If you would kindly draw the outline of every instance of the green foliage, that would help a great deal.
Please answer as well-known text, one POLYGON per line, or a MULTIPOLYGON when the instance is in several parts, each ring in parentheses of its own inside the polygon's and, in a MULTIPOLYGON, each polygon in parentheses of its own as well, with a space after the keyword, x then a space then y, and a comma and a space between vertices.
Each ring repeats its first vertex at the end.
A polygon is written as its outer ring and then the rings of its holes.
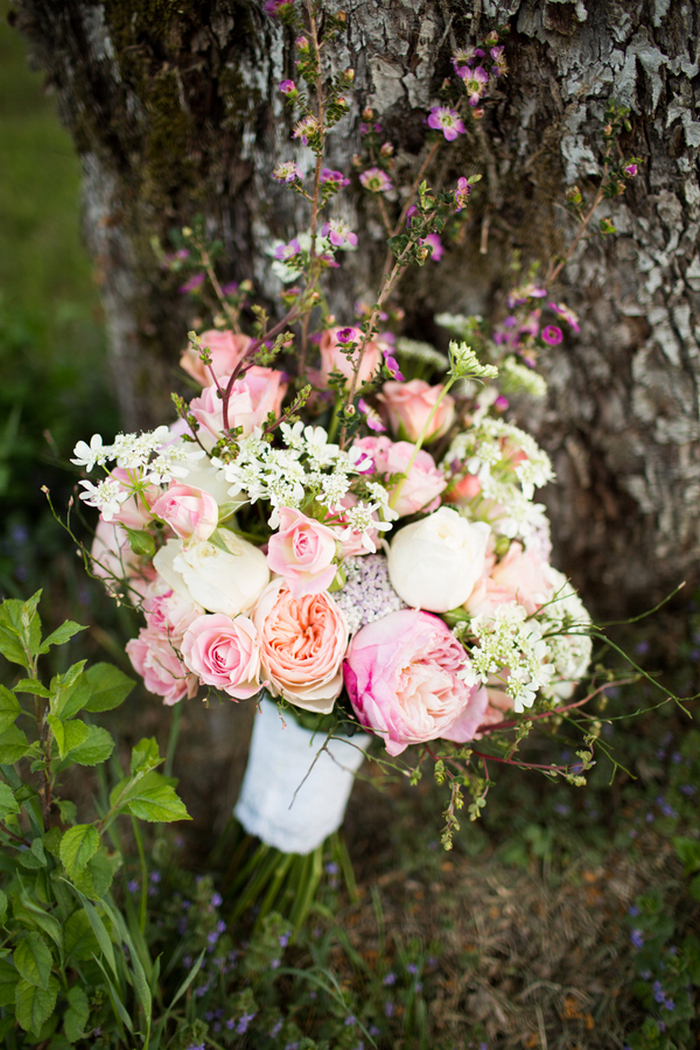
POLYGON ((148 1044, 157 971, 143 944, 138 925, 131 931, 110 894, 115 876, 124 865, 124 856, 111 848, 110 828, 121 815, 162 823, 190 818, 175 791, 175 781, 156 772, 162 760, 155 739, 143 739, 133 748, 129 770, 112 789, 107 810, 90 822, 78 821, 75 803, 60 796, 60 776, 73 766, 103 766, 115 750, 110 731, 89 721, 91 715, 114 709, 126 699, 134 683, 115 667, 102 663, 88 668, 84 659, 53 675, 47 685, 39 666, 53 647, 67 644, 83 627, 69 620, 43 639, 39 610, 40 591, 26 602, 11 598, 0 604, 0 654, 22 671, 12 687, 0 686, 0 845, 2 852, 0 923, 3 927, 4 949, 0 956, 0 1004, 6 1015, 34 1040, 47 1041, 56 1050, 79 1041, 85 1033, 103 1026, 121 1039, 125 1031, 148 1044), (15 724, 19 720, 30 729, 29 735, 15 724))

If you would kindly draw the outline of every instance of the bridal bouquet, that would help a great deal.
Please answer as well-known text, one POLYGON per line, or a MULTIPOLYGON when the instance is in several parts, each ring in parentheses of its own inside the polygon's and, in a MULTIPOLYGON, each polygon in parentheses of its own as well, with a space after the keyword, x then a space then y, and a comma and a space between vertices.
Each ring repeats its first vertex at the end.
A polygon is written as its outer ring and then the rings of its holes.
MULTIPOLYGON (((547 290, 561 263, 539 284, 528 277, 510 293, 507 316, 490 332, 480 319, 444 315, 436 320, 453 335, 447 354, 399 333, 402 313, 395 289, 406 267, 440 259, 444 240, 458 233, 476 177, 458 176, 451 185, 432 189, 426 180, 438 151, 469 132, 464 121, 481 119, 487 84, 506 72, 504 49, 496 34, 453 57, 457 81, 426 117, 426 145, 417 175, 403 184, 375 113, 366 109, 355 173, 387 231, 388 251, 378 296, 339 324, 319 291, 324 277, 359 240, 335 199, 350 177, 323 166, 324 139, 345 113, 352 69, 326 79, 322 48, 343 25, 329 17, 322 40, 309 4, 304 20, 289 2, 269 7, 297 27, 297 71, 309 94, 290 80, 281 81, 280 94, 295 113, 294 158, 276 167, 272 177, 308 202, 309 228, 270 246, 270 266, 280 281, 284 317, 275 324, 261 306, 249 304, 250 283, 221 287, 202 229, 185 229, 178 250, 162 259, 173 270, 191 267, 184 289, 206 304, 205 286, 215 292, 214 328, 191 334, 180 363, 197 389, 189 401, 174 395, 179 418, 150 432, 78 443, 72 463, 103 477, 81 481, 81 499, 100 511, 90 564, 116 598, 139 606, 146 623, 126 649, 146 688, 170 705, 212 696, 260 705, 249 770, 237 811, 246 828, 286 852, 308 853, 341 823, 353 772, 370 744, 389 763, 414 746, 415 770, 429 757, 452 786, 444 842, 449 848, 464 788, 472 795, 471 817, 478 816, 489 787, 488 760, 513 762, 518 742, 540 718, 561 717, 591 658, 590 618, 569 582, 551 563, 549 525, 535 490, 554 479, 550 461, 534 440, 505 416, 513 393, 542 396, 546 385, 534 369, 538 347, 562 343, 564 326, 577 330, 576 317, 547 290)), ((612 109, 607 116, 606 185, 620 188, 635 166, 610 161, 612 143, 626 112, 612 109)), ((577 783, 592 759, 595 722, 574 765, 545 767, 577 783)), ((583 229, 588 222, 579 195, 570 199, 583 229)))

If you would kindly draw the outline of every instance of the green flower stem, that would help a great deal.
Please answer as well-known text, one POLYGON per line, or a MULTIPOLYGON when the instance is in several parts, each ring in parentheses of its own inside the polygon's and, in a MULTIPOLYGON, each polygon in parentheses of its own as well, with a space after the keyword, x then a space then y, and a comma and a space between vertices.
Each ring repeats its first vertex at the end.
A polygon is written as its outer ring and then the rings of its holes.
POLYGON ((146 923, 147 896, 148 884, 148 873, 143 842, 138 822, 136 818, 132 816, 132 825, 134 837, 136 843, 139 856, 141 871, 141 892, 139 910, 139 928, 142 935, 145 931, 146 923))
POLYGON ((407 476, 414 463, 421 448, 439 406, 451 387, 452 387, 458 378, 453 376, 448 379, 441 393, 433 406, 415 443, 413 452, 404 472, 404 475, 395 488, 389 501, 389 507, 393 509, 398 499, 407 476))
POLYGON ((164 775, 169 778, 172 774, 172 767, 180 729, 182 709, 182 704, 181 702, 174 705, 165 758, 164 767, 164 775))

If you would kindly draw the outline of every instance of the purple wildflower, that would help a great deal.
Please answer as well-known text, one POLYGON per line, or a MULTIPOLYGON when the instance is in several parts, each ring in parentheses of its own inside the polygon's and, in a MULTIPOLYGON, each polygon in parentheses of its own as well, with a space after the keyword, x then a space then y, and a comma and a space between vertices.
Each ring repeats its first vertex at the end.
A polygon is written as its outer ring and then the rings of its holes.
POLYGON ((457 188, 454 195, 455 211, 458 212, 464 208, 467 202, 467 199, 471 191, 471 187, 466 177, 460 177, 457 184, 457 188))
POLYGON ((469 97, 469 103, 471 107, 476 107, 479 103, 488 83, 489 77, 482 66, 477 66, 474 70, 467 66, 461 69, 457 69, 457 74, 463 80, 466 91, 469 97))
POLYGON ((641 949, 644 943, 644 939, 643 934, 641 930, 637 928, 632 930, 630 937, 630 941, 636 948, 641 949))
POLYGON ((638 167, 636 163, 631 163, 624 167, 623 171, 625 176, 629 178, 637 176, 638 171, 638 167))
POLYGON ((274 255, 276 259, 286 262, 298 255, 301 251, 301 247, 297 239, 295 238, 287 244, 280 244, 275 249, 274 255))
POLYGON ((437 106, 432 108, 428 118, 428 124, 432 129, 442 131, 446 140, 451 141, 455 140, 458 135, 466 132, 463 122, 456 111, 445 106, 437 106))
POLYGON ((338 189, 349 184, 350 180, 343 176, 341 172, 325 168, 321 170, 320 178, 321 184, 330 184, 337 189, 338 189))
POLYGON ((322 226, 322 235, 328 237, 330 241, 334 246, 339 247, 346 243, 353 247, 357 245, 358 241, 358 237, 350 228, 347 222, 341 219, 331 219, 322 226))
POLYGON ((291 0, 266 0, 263 6, 264 13, 272 17, 278 17, 283 10, 290 9, 292 5, 291 0))
POLYGON ((419 240, 419 244, 429 246, 431 249, 431 259, 435 262, 439 262, 443 255, 445 250, 441 242, 440 237, 436 234, 428 234, 426 237, 419 240))
POLYGON ((286 96, 290 98, 295 98, 298 94, 298 90, 294 81, 286 79, 281 82, 279 86, 279 91, 286 96))
POLYGON ((360 181, 364 188, 375 193, 385 193, 391 190, 393 187, 391 180, 385 172, 375 166, 360 174, 360 181))
POLYGON ((203 283, 205 279, 205 275, 203 272, 194 275, 184 284, 177 290, 181 294, 187 294, 196 291, 203 283))
POLYGON ((544 342, 550 345, 557 345, 562 342, 563 336, 561 329, 558 327, 553 325, 549 325, 542 329, 541 336, 544 342))

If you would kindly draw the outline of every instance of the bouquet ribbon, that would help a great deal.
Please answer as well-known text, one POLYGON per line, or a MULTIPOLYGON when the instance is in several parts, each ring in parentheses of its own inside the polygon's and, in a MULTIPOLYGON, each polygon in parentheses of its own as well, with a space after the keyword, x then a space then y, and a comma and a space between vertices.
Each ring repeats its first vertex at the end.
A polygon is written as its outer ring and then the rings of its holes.
POLYGON ((234 815, 249 834, 255 835, 265 843, 286 853, 307 854, 315 849, 342 824, 355 774, 365 758, 365 752, 372 738, 362 732, 351 737, 336 735, 329 739, 321 732, 314 733, 300 726, 291 715, 284 716, 274 702, 263 699, 255 719, 247 768, 234 815))

